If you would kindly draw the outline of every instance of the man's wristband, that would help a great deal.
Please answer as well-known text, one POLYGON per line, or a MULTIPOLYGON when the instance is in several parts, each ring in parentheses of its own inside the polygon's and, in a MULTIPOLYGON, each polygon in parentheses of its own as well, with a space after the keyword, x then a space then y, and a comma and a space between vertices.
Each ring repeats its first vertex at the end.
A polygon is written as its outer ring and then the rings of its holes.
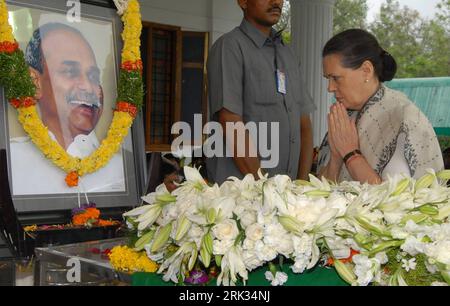
POLYGON ((349 159, 353 156, 359 154, 357 155, 362 155, 362 152, 358 149, 356 149, 346 154, 343 159, 344 164, 346 164, 349 159))

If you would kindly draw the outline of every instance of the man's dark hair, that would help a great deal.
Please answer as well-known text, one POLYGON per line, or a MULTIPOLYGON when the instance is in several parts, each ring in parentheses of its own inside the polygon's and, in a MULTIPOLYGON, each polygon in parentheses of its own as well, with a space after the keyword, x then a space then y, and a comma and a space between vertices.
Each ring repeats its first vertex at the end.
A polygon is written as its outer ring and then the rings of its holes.
POLYGON ((328 41, 323 49, 322 56, 325 57, 328 55, 337 54, 342 56, 341 64, 346 68, 357 69, 367 60, 371 62, 375 69, 375 72, 380 82, 389 81, 393 79, 397 70, 397 65, 394 58, 380 46, 376 38, 368 32, 361 29, 349 29, 337 34, 328 41))
POLYGON ((70 31, 79 35, 84 39, 91 50, 93 50, 83 35, 79 30, 64 24, 60 23, 47 23, 38 28, 34 31, 32 36, 27 46, 25 54, 25 58, 28 65, 43 74, 43 68, 44 58, 42 48, 42 41, 47 35, 53 31, 59 30, 63 30, 70 31))

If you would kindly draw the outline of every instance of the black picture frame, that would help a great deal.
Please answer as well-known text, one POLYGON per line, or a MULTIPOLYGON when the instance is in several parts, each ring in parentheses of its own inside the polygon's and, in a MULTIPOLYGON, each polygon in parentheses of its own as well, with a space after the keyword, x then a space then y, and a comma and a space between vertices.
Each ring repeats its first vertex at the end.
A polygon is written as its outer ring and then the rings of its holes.
MULTIPOLYGON (((124 158, 125 186, 125 191, 117 192, 100 192, 88 194, 89 201, 96 203, 97 207, 131 207, 139 204, 146 180, 147 181, 143 118, 139 113, 134 122, 132 128, 121 149, 124 158)), ((122 47, 122 42, 120 36, 122 29, 122 24, 111 1, 95 0, 81 1, 81 18, 88 18, 110 23, 112 32, 115 58, 111 65, 114 65, 116 84, 118 84, 118 77, 120 61, 120 51, 122 47)), ((31 212, 65 210, 75 208, 78 203, 78 193, 75 189, 73 193, 55 194, 13 195, 15 209, 19 212, 31 212)), ((70 7, 66 6, 66 1, 40 0, 8 0, 6 5, 42 10, 57 14, 66 14, 70 7)), ((4 130, 0 134, 0 149, 6 149, 9 161, 11 161, 8 121, 8 103, 4 97, 3 88, 0 87, 0 126, 4 130)), ((9 176, 10 186, 12 186, 12 174, 11 165, 9 165, 9 176)))
POLYGON ((109 8, 115 8, 114 2, 111 0, 81 0, 80 2, 84 4, 86 4, 98 6, 109 8))

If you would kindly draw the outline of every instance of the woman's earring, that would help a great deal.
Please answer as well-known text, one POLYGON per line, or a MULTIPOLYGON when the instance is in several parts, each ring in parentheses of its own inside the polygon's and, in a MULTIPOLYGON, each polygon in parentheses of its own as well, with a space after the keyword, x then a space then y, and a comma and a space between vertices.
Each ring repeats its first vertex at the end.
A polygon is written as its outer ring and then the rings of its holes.
POLYGON ((370 81, 367 79, 366 78, 365 83, 368 83, 370 81))

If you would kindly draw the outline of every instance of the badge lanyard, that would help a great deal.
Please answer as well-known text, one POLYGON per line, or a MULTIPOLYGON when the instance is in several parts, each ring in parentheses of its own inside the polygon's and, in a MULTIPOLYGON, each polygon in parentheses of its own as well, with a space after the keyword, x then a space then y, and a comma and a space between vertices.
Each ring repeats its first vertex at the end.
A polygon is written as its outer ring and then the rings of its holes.
POLYGON ((287 93, 286 88, 286 77, 285 73, 278 68, 278 57, 277 46, 275 41, 273 41, 274 47, 274 53, 275 57, 274 59, 275 71, 275 75, 277 88, 277 92, 285 95, 287 93))

